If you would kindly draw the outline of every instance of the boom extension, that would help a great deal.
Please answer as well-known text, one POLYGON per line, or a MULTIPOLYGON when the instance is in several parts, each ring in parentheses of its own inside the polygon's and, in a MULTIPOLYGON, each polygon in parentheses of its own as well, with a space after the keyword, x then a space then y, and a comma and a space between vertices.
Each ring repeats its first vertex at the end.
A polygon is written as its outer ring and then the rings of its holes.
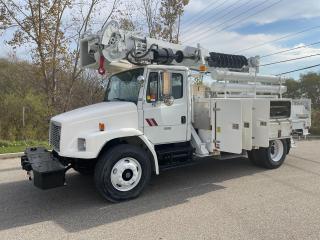
POLYGON ((133 65, 160 64, 165 65, 180 65, 189 67, 196 70, 201 65, 205 65, 207 69, 214 68, 219 68, 244 72, 248 72, 249 68, 258 68, 258 62, 256 58, 252 58, 248 59, 243 56, 209 52, 198 45, 198 47, 187 46, 175 44, 160 40, 138 36, 133 32, 121 30, 117 22, 112 21, 107 24, 103 30, 93 35, 84 35, 81 41, 81 65, 85 68, 97 68, 100 60, 100 56, 104 57, 106 61, 106 67, 112 63, 119 62, 126 60, 133 65))
POLYGON ((184 66, 188 67, 193 70, 199 70, 211 73, 212 78, 221 81, 256 82, 281 85, 282 80, 281 77, 269 75, 256 75, 259 71, 259 57, 246 58, 245 56, 210 52, 199 45, 196 47, 175 44, 160 40, 139 36, 134 32, 122 30, 116 21, 110 21, 102 30, 96 34, 90 35, 84 35, 80 41, 80 60, 82 68, 88 68, 99 69, 103 74, 105 69, 110 73, 118 72, 127 69, 131 68, 135 65, 143 65, 154 64, 184 66))

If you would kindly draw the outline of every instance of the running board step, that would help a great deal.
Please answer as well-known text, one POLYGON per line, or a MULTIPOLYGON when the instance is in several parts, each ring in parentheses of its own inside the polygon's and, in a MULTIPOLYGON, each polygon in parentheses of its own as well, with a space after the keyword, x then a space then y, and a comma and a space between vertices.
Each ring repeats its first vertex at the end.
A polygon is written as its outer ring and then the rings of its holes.
POLYGON ((165 146, 160 147, 156 150, 160 167, 167 166, 179 165, 184 164, 189 161, 193 159, 192 158, 194 152, 194 148, 189 145, 185 145, 187 146, 165 146))

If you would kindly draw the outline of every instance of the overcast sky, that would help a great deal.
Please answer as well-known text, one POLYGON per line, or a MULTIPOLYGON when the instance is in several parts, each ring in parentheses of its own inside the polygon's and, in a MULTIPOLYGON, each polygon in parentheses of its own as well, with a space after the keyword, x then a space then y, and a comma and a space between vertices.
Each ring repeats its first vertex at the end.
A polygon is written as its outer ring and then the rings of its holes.
MULTIPOLYGON (((320 0, 304 0, 302 1, 294 0, 197 0, 190 0, 190 4, 186 7, 184 16, 182 17, 181 36, 182 43, 195 46, 198 42, 204 47, 210 50, 218 52, 242 54, 248 57, 258 55, 263 56, 272 53, 320 41, 320 0), (283 38, 277 42, 273 40, 283 38), (295 33, 303 32, 299 34, 295 33)), ((273 65, 266 67, 261 67, 261 73, 276 74, 317 64, 319 64, 320 56, 316 56, 310 58, 273 65)), ((320 54, 320 44, 264 58, 261 59, 261 64, 301 57, 313 54, 320 54)), ((3 43, 7 35, 0 37, 0 57, 6 56, 12 50, 3 43)), ((23 58, 28 58, 29 52, 28 47, 24 47, 17 49, 17 56, 23 58)), ((298 72, 286 75, 297 79, 302 72, 298 72)), ((319 71, 320 67, 310 70, 319 71)))
MULTIPOLYGON (((217 52, 242 54, 249 57, 259 55, 261 56, 280 51, 320 41, 320 0, 305 0, 301 1, 295 0, 271 0, 267 1, 257 0, 192 0, 185 10, 185 14, 182 20, 182 41, 186 44, 194 44, 199 43, 206 48, 217 52), (278 41, 272 41, 288 35, 290 36, 278 41), (294 34, 298 32, 303 32, 299 34, 294 34)), ((286 63, 273 65, 266 67, 261 67, 261 73, 276 74, 312 65, 319 64, 320 56, 314 57, 286 63)), ((294 51, 288 52, 260 59, 262 64, 315 54, 320 54, 320 43, 306 48, 300 48, 294 51)), ((289 74, 287 76, 298 78, 299 74, 304 72, 289 74)), ((320 67, 310 70, 319 71, 320 67)))

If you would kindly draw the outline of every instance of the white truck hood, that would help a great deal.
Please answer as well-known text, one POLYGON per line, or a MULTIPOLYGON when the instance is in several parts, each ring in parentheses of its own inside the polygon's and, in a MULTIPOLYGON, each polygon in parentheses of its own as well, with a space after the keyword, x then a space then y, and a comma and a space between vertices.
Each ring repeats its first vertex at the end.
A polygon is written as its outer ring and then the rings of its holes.
POLYGON ((134 103, 126 102, 104 102, 80 108, 64 113, 54 116, 51 120, 62 124, 65 123, 74 123, 81 122, 85 121, 86 122, 91 120, 98 119, 102 121, 108 116, 130 113, 134 112, 137 113, 137 107, 134 103))
MULTIPOLYGON (((106 137, 110 133, 120 131, 124 129, 138 129, 138 112, 137 107, 134 103, 126 102, 104 102, 81 108, 55 116, 51 119, 50 130, 50 142, 53 147, 60 155, 70 157, 90 158, 96 156, 96 152, 90 151, 89 150, 84 153, 78 152, 78 139, 81 138, 85 139, 92 135, 101 134, 106 137), (99 129, 99 123, 104 123, 105 129, 102 133, 99 129)), ((107 140, 101 138, 102 144, 107 140)), ((91 143, 92 146, 99 144, 97 143, 91 143)))

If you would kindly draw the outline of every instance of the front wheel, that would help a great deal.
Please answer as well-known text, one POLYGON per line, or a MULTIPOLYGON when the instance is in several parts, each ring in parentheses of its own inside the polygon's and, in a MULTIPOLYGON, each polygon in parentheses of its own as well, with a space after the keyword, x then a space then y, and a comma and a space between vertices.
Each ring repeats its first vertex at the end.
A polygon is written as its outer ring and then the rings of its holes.
POLYGON ((249 152, 248 151, 248 156, 252 163, 261 167, 262 167, 270 169, 275 169, 281 166, 283 163, 286 157, 288 150, 288 145, 286 140, 284 139, 279 139, 275 140, 271 140, 268 148, 261 148, 253 150, 249 152))
POLYGON ((139 147, 127 144, 123 144, 112 148, 101 155, 95 168, 95 185, 100 194, 106 199, 113 202, 123 201, 137 197, 148 183, 151 176, 151 163, 145 151, 139 147))

